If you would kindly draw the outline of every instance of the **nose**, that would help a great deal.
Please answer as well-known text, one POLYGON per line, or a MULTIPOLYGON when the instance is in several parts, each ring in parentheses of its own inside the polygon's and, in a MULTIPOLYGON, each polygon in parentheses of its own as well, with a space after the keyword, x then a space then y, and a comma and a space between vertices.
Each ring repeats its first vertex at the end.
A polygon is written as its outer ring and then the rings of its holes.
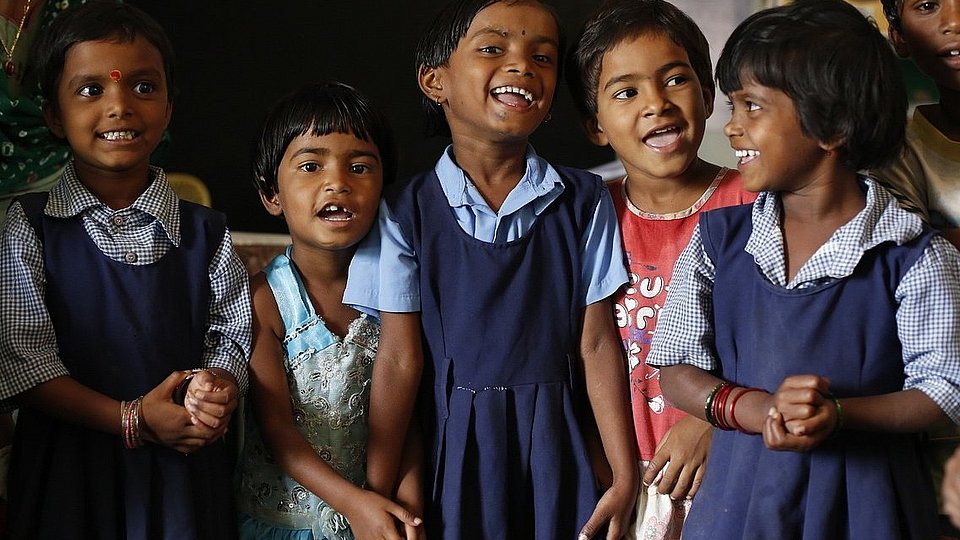
POLYGON ((672 107, 669 100, 665 95, 661 87, 656 84, 649 84, 647 89, 640 89, 644 98, 642 113, 644 117, 653 117, 661 115, 672 107))
POLYGON ((324 192, 331 193, 346 193, 350 191, 349 183, 347 180, 347 171, 334 170, 325 175, 324 174, 323 187, 324 192))
POLYGON ((511 73, 515 73, 525 77, 534 77, 531 60, 525 54, 515 53, 510 56, 507 66, 507 71, 511 73))
POLYGON ((956 34, 960 33, 960 0, 944 0, 941 7, 941 12, 942 32, 945 34, 956 34))
POLYGON ((743 133, 742 127, 737 119, 736 114, 731 114, 730 119, 726 123, 723 128, 723 132, 726 137, 730 139, 741 136, 743 133))
POLYGON ((132 98, 127 91, 118 84, 113 88, 109 88, 105 90, 107 103, 107 113, 110 118, 124 118, 133 115, 132 104, 132 98))

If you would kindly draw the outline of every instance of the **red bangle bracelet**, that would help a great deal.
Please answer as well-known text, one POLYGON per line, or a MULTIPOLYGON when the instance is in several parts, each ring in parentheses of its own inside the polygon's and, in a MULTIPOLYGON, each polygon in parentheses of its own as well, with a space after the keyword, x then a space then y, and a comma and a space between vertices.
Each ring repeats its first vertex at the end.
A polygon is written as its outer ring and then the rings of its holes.
POLYGON ((743 391, 738 394, 732 399, 730 413, 730 422, 733 427, 744 433, 748 433, 739 423, 736 419, 735 410, 736 405, 740 398, 746 394, 752 392, 764 392, 764 390, 759 388, 748 387, 743 389, 743 391))

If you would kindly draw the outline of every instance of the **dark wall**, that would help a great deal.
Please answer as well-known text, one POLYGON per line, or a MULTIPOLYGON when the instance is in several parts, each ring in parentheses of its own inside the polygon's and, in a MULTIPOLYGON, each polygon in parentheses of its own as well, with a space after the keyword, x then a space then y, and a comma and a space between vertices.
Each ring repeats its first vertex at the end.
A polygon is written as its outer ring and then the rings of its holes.
MULTIPOLYGON (((431 166, 448 140, 424 137, 419 95, 414 75, 413 56, 417 36, 444 0, 295 0, 219 2, 191 0, 127 0, 154 16, 168 31, 177 54, 177 81, 179 89, 170 130, 172 141, 164 165, 167 170, 189 172, 203 179, 211 191, 214 207, 227 213, 232 230, 282 232, 285 225, 262 209, 250 176, 252 145, 261 121, 272 103, 282 95, 306 82, 337 79, 359 88, 386 111, 397 134, 400 153, 400 179, 431 166)), ((531 139, 538 152, 552 162, 579 167, 590 167, 614 159, 611 150, 590 145, 581 130, 566 88, 562 83, 551 121, 540 128, 531 139)), ((554 2, 571 40, 594 1, 568 0, 554 2)))

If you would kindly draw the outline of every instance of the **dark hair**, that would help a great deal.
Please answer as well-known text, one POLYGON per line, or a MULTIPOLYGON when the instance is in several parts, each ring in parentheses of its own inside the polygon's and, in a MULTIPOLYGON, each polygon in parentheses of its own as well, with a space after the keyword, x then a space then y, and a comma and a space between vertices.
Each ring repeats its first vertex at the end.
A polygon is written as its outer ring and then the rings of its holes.
POLYGON ((280 99, 271 109, 264 123, 256 149, 254 168, 254 179, 260 193, 269 198, 278 192, 277 172, 286 149, 295 138, 308 133, 314 136, 321 136, 333 133, 349 133, 362 140, 372 142, 378 149, 383 170, 383 181, 385 185, 391 183, 396 175, 397 157, 391 128, 384 114, 372 105, 364 95, 351 86, 335 81, 330 81, 306 85, 280 99))
POLYGON ((80 42, 114 40, 124 43, 132 42, 137 36, 143 37, 158 50, 162 58, 168 92, 168 100, 172 102, 177 90, 174 78, 174 55, 172 46, 163 28, 151 17, 136 7, 113 0, 92 0, 56 18, 52 25, 41 33, 31 51, 31 57, 35 63, 36 77, 45 101, 56 104, 57 89, 64 65, 67 52, 74 45, 80 42))
POLYGON ((878 166, 896 156, 904 139, 907 103, 905 87, 895 54, 884 36, 853 6, 842 0, 797 0, 791 4, 757 12, 741 23, 733 32, 724 47, 717 65, 718 86, 726 94, 741 89, 743 79, 783 91, 793 100, 804 133, 820 141, 830 141, 839 137, 844 141, 840 151, 846 165, 858 170, 878 166))
POLYGON ((712 96, 715 92, 708 41, 701 30, 693 20, 673 4, 662 0, 609 0, 597 7, 587 20, 570 53, 567 71, 567 81, 575 103, 582 114, 591 118, 597 113, 597 97, 602 60, 607 51, 625 41, 647 34, 658 34, 668 37, 687 52, 691 65, 702 87, 709 90, 712 96))
POLYGON ((901 16, 900 12, 903 5, 903 0, 881 0, 881 3, 885 17, 887 20, 890 27, 897 31, 901 31, 901 16))
MULTIPOLYGON (((562 74, 561 70, 564 58, 565 40, 558 14, 551 6, 540 0, 456 0, 448 3, 436 14, 434 19, 425 29, 416 46, 415 58, 417 75, 426 69, 436 68, 446 65, 461 40, 466 34, 476 15, 486 7, 499 2, 510 4, 529 2, 540 4, 553 16, 557 26, 559 40, 558 81, 562 74)), ((421 95, 421 102, 427 118, 427 134, 449 136, 450 132, 442 109, 425 95, 421 95)))

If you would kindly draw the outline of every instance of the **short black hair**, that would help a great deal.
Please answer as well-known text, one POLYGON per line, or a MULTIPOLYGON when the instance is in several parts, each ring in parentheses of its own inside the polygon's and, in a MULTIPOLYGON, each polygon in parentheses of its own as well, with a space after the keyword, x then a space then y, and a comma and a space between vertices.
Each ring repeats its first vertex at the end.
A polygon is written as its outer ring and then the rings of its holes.
POLYGON ((597 97, 602 60, 607 51, 625 41, 649 34, 656 34, 668 37, 687 52, 691 65, 702 87, 714 95, 715 89, 708 42, 698 25, 688 15, 672 4, 663 0, 608 0, 597 7, 588 18, 574 44, 570 54, 567 69, 567 81, 575 103, 581 114, 591 118, 597 114, 597 97))
POLYGON ((177 91, 174 76, 174 55, 173 48, 166 33, 156 20, 135 6, 114 0, 91 0, 61 15, 39 35, 31 51, 31 56, 43 99, 49 103, 56 104, 57 88, 63 69, 67 52, 74 45, 80 42, 114 40, 124 43, 132 42, 137 36, 143 37, 159 51, 163 62, 169 101, 173 101, 177 91))
POLYGON ((882 8, 886 19, 890 27, 897 31, 901 31, 901 12, 903 5, 903 0, 881 0, 882 8))
MULTIPOLYGON (((553 17, 556 23, 559 38, 558 81, 562 75, 562 68, 564 59, 565 39, 559 16, 550 5, 540 0, 456 0, 448 3, 436 14, 433 20, 425 29, 417 43, 415 55, 416 71, 418 76, 426 69, 436 68, 446 65, 461 40, 466 34, 476 15, 485 8, 496 3, 515 4, 525 2, 537 3, 543 6, 553 17)), ((442 109, 425 95, 421 95, 421 102, 427 118, 427 134, 449 136, 450 131, 442 109)))
POLYGON ((334 132, 350 134, 362 140, 372 142, 378 149, 383 170, 383 185, 391 183, 396 176, 397 156, 392 131, 385 115, 355 88, 335 80, 305 85, 283 97, 273 106, 264 122, 256 148, 254 167, 254 179, 259 192, 269 199, 278 192, 278 169, 289 144, 297 137, 308 133, 314 136, 323 136, 334 132))
POLYGON ((751 80, 761 85, 781 90, 793 100, 804 134, 823 142, 840 138, 845 142, 839 150, 846 165, 857 170, 879 166, 898 154, 905 136, 907 101, 904 83, 897 59, 889 43, 874 24, 853 6, 842 0, 797 0, 791 4, 759 11, 746 19, 733 32, 724 47, 717 65, 719 89, 726 94, 742 89, 742 80, 751 80))

